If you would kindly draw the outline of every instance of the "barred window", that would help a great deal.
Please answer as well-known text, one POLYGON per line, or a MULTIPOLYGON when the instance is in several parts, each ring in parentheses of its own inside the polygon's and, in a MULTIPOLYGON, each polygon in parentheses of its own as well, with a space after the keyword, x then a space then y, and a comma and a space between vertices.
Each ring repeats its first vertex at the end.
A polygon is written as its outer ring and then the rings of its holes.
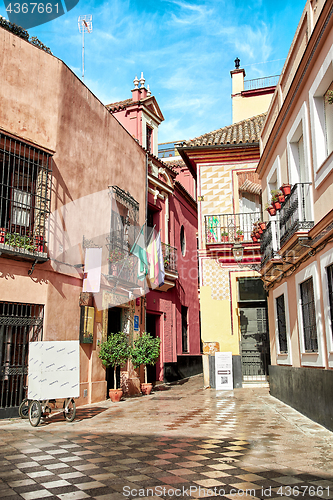
POLYGON ((278 331, 279 345, 280 353, 288 353, 287 338, 286 321, 285 310, 285 306, 284 293, 276 298, 276 307, 277 315, 278 331))
POLYGON ((310 352, 318 352, 318 344, 316 322, 316 313, 315 309, 314 296, 313 279, 312 277, 300 284, 301 303, 303 324, 303 333, 304 339, 305 351, 310 352))
POLYGON ((0 243, 4 244, 9 248, 23 248, 27 251, 34 251, 45 252, 47 218, 50 211, 50 204, 51 156, 44 152, 34 147, 0 133, 0 243))
POLYGON ((331 264, 331 265, 327 267, 327 271, 328 289, 329 291, 328 298, 330 310, 331 329, 332 335, 333 337, 333 264, 331 264))

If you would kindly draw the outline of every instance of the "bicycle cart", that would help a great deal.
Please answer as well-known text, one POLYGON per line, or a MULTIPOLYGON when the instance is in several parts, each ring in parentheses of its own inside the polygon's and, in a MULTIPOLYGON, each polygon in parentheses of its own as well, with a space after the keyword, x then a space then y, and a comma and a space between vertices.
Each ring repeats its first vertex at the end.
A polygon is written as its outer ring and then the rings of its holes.
POLYGON ((74 420, 76 413, 76 407, 74 398, 79 396, 79 341, 45 341, 43 342, 30 342, 29 348, 28 389, 28 397, 23 400, 19 409, 19 413, 22 418, 29 418, 30 424, 35 427, 39 424, 41 418, 49 416, 54 409, 60 409, 61 407, 57 405, 57 400, 63 400, 62 409, 65 418, 69 423, 74 420))

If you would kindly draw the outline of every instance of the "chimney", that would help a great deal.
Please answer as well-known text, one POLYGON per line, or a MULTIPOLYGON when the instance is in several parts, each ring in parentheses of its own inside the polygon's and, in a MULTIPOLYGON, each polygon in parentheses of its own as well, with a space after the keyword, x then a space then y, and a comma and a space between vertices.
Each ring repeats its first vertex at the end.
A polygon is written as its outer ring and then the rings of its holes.
POLYGON ((235 118, 235 106, 236 102, 241 98, 241 94, 244 90, 244 79, 246 75, 244 69, 240 68, 240 59, 236 57, 235 61, 235 69, 230 72, 232 80, 232 95, 231 93, 232 101, 232 122, 238 121, 238 118, 235 118))

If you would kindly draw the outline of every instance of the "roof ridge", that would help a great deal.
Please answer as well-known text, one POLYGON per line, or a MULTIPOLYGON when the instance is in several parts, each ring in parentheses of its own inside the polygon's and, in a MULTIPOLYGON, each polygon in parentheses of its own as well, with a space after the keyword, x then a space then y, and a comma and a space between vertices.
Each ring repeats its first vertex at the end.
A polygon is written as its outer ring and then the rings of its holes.
POLYGON ((192 139, 183 142, 183 145, 188 146, 206 146, 224 144, 238 144, 248 142, 259 142, 260 135, 267 112, 265 112, 229 125, 225 126, 192 139))

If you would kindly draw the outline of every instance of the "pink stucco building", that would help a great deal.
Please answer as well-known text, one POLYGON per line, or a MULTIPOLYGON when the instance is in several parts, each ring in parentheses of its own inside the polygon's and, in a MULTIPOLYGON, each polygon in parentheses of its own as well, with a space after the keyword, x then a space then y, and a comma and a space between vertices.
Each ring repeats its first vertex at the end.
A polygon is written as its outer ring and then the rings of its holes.
POLYGON ((161 355, 156 367, 150 373, 150 380, 170 381, 195 374, 202 370, 199 317, 198 276, 197 235, 197 204, 195 200, 195 180, 192 173, 185 166, 181 172, 158 159, 158 127, 164 118, 154 96, 150 93, 149 86, 145 88, 145 80, 142 73, 140 80, 135 77, 132 98, 119 102, 107 105, 108 109, 145 149, 147 154, 147 179, 148 183, 147 212, 148 235, 153 227, 160 233, 164 257, 165 277, 163 285, 146 294, 146 328, 151 334, 161 337, 161 355))
MULTIPOLYGON (((0 121, 0 312, 0 416, 17 415, 17 407, 23 398, 27 372, 27 356, 29 341, 40 340, 80 340, 80 396, 77 403, 84 404, 106 399, 108 374, 98 358, 99 344, 113 328, 110 310, 118 306, 120 327, 133 337, 133 317, 139 317, 139 331, 144 328, 144 301, 134 289, 128 287, 128 280, 122 283, 111 275, 109 261, 116 235, 121 238, 121 251, 127 253, 130 242, 129 228, 140 227, 146 219, 146 153, 128 132, 62 61, 0 27, 1 72, 0 77, 1 98, 0 121), (102 248, 102 277, 99 294, 83 293, 84 265, 88 248, 102 248), (118 232, 111 229, 114 219, 118 221, 118 232), (123 239, 125 218, 127 240, 123 239)), ((137 374, 126 366, 124 372, 129 389, 138 384, 137 374)))

